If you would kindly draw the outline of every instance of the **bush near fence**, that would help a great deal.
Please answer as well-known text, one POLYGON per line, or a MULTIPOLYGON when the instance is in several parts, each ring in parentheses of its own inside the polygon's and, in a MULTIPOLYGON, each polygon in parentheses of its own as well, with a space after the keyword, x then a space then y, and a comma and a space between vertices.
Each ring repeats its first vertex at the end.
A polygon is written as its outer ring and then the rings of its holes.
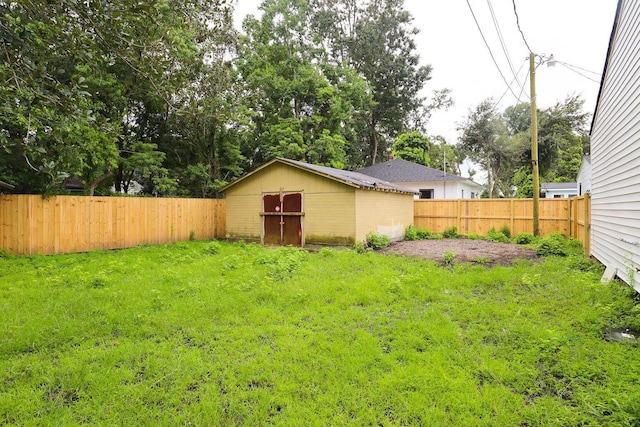
POLYGON ((99 249, 113 249, 130 247, 145 244, 160 244, 183 240, 225 237, 225 200, 209 199, 60 196, 45 198, 39 195, 0 195, 0 248, 16 254, 47 254, 81 252, 99 249))
MULTIPOLYGON (((455 226, 459 234, 468 235, 472 233, 485 236, 492 228, 498 230, 507 226, 513 235, 523 232, 533 232, 533 199, 458 199, 456 200, 416 200, 414 204, 414 225, 418 228, 427 229, 436 233, 443 233, 447 227, 455 226)), ((589 254, 590 241, 589 237, 590 225, 590 195, 571 198, 539 199, 539 227, 541 235, 559 232, 580 241, 585 249, 585 253, 589 254)))

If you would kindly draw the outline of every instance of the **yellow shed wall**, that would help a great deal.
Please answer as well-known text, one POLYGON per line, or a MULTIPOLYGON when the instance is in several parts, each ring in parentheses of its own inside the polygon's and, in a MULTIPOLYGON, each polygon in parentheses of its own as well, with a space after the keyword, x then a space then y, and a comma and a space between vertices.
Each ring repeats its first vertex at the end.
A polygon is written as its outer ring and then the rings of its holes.
POLYGON ((413 224, 414 210, 414 202, 413 195, 409 194, 389 193, 367 190, 358 190, 356 193, 356 241, 365 241, 367 233, 372 232, 390 237, 392 241, 403 240, 407 225, 413 224))
POLYGON ((262 217, 258 214, 263 210, 262 197, 263 193, 278 193, 281 188, 285 192, 303 192, 303 230, 304 242, 308 244, 318 243, 329 244, 351 244, 355 242, 356 231, 355 210, 355 188, 288 165, 275 163, 246 178, 226 191, 227 223, 227 237, 232 238, 261 239, 263 226, 262 217))

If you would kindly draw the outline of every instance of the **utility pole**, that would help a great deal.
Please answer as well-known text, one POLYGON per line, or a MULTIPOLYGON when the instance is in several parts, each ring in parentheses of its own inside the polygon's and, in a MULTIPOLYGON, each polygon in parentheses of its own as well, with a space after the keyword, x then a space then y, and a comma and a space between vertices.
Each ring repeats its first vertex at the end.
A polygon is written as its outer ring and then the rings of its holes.
POLYGON ((531 121, 532 155, 531 163, 532 161, 533 211, 533 232, 534 236, 539 236, 540 232, 539 225, 539 177, 537 129, 536 91, 535 84, 535 54, 531 51, 529 56, 530 68, 530 81, 531 103, 531 121))

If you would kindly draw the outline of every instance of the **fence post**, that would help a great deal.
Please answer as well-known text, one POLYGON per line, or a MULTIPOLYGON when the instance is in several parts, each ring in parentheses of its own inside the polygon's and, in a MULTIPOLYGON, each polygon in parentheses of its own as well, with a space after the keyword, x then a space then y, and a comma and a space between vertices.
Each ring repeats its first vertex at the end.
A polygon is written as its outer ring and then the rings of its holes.
POLYGON ((588 257, 590 256, 590 231, 591 223, 590 219, 591 209, 590 210, 591 200, 590 193, 585 193, 584 198, 584 204, 585 202, 584 211, 584 246, 585 256, 588 257))
POLYGON ((510 231, 512 235, 515 235, 516 234, 514 228, 514 215, 515 217, 514 210, 514 206, 515 200, 512 198, 510 201, 510 231))

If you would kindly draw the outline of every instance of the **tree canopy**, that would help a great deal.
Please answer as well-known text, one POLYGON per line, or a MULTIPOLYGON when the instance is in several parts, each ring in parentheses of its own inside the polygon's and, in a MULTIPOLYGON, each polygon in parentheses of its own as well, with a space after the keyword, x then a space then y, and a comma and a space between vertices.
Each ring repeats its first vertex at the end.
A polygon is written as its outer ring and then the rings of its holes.
MULTIPOLYGON (((531 116, 529 104, 520 104, 506 108, 502 113, 497 110, 493 100, 487 99, 470 111, 466 119, 459 127, 461 134, 460 145, 469 158, 478 163, 486 171, 488 178, 487 192, 489 197, 507 196, 532 197, 531 168, 531 116)), ((586 130, 589 115, 582 111, 583 101, 579 96, 571 96, 549 108, 538 111, 538 133, 539 163, 541 180, 549 182, 570 182, 576 180, 583 155, 589 153, 589 141, 586 130)))
MULTIPOLYGON (((352 170, 387 159, 392 155, 455 173, 467 155, 489 173, 488 195, 508 195, 516 185, 521 196, 527 192, 530 120, 526 103, 498 112, 489 99, 472 111, 462 126, 459 145, 447 144, 442 137, 428 133, 431 113, 452 104, 448 89, 433 90, 426 96, 432 68, 421 61, 414 40, 418 31, 402 0, 262 0, 260 17, 247 16, 240 32, 232 27, 233 0, 151 1, 0 0, 1 55, 0 70, 0 179, 15 186, 19 193, 63 194, 67 180, 81 179, 87 194, 139 193, 153 195, 215 197, 220 187, 276 156, 352 170)), ((547 180, 574 179, 582 153, 589 148, 581 99, 574 97, 539 113, 540 168, 547 180)))

